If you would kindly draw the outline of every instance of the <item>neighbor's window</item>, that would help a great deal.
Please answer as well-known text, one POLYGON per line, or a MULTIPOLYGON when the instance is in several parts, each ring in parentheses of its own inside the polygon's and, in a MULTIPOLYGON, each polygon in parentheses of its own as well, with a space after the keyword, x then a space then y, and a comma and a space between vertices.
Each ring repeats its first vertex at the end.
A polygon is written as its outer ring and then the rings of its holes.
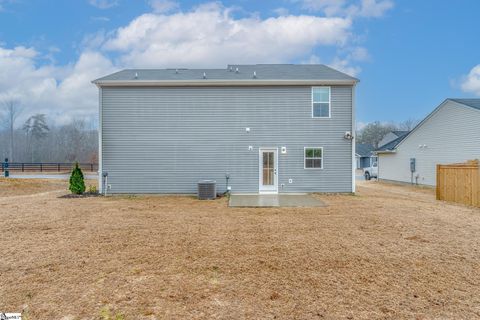
POLYGON ((312 87, 312 117, 317 118, 330 118, 330 87, 312 87))
POLYGON ((305 152, 304 156, 305 162, 305 169, 317 169, 315 168, 322 169, 323 167, 323 148, 304 148, 305 152))

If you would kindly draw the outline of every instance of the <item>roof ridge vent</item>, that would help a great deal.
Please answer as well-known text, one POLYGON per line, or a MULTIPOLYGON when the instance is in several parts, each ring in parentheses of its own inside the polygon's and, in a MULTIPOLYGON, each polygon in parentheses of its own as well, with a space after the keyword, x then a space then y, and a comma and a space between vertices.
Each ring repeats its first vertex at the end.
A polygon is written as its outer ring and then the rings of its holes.
POLYGON ((228 70, 230 72, 234 71, 233 70, 233 68, 231 65, 228 70))
POLYGON ((135 72, 134 78, 137 79, 138 79, 138 72, 135 72))
POLYGON ((205 71, 203 74, 203 79, 206 79, 207 78, 206 73, 205 71))
POLYGON ((178 74, 179 73, 178 69, 175 69, 175 73, 178 74))
POLYGON ((235 71, 235 73, 239 73, 239 68, 237 67, 235 71))
POLYGON ((256 79, 257 77, 256 71, 254 71, 253 74, 253 78, 256 79))

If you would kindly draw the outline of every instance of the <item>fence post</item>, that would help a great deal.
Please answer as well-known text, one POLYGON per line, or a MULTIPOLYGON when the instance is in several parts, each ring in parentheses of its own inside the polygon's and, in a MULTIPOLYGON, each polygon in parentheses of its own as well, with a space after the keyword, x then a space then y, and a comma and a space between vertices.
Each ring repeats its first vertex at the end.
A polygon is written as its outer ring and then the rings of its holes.
POLYGON ((60 172, 60 163, 57 164, 58 172, 60 172))
POLYGON ((40 165, 40 172, 43 172, 43 167, 41 162, 40 165))
POLYGON ((477 158, 477 179, 476 183, 477 199, 477 207, 480 207, 480 160, 479 162, 477 158))
POLYGON ((436 166, 436 199, 439 200, 440 200, 440 166, 438 163, 436 166))
POLYGON ((24 172, 24 163, 22 163, 22 172, 24 172))

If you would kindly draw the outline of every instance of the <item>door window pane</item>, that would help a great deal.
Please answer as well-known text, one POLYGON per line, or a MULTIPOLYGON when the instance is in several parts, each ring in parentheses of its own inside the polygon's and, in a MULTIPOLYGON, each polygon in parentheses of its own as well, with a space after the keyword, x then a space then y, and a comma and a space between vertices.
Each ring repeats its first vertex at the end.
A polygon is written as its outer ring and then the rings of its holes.
POLYGON ((262 180, 263 185, 269 186, 274 185, 274 152, 263 152, 262 158, 263 166, 262 172, 263 174, 263 182, 262 180))

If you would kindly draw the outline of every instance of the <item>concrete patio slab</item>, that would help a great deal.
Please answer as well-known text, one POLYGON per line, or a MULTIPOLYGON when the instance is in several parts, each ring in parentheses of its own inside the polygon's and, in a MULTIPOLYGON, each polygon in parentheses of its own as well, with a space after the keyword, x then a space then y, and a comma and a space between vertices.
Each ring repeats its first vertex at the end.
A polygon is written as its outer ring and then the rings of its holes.
POLYGON ((229 207, 324 207, 327 205, 325 203, 311 195, 305 194, 276 194, 274 195, 231 195, 229 202, 229 207))

